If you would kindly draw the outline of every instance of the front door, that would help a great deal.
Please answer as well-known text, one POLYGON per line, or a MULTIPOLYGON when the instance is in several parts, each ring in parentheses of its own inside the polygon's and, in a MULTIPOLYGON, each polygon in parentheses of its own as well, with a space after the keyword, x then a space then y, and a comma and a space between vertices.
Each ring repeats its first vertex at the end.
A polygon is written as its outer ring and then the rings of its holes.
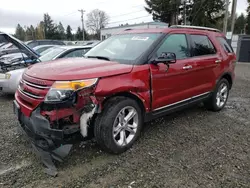
POLYGON ((195 88, 195 73, 192 68, 192 59, 190 53, 190 48, 187 39, 186 34, 179 33, 179 34, 168 34, 159 47, 155 52, 152 58, 159 57, 162 53, 167 52, 172 52, 176 54, 177 60, 175 64, 170 64, 169 67, 163 63, 157 64, 159 65, 150 64, 151 75, 152 85, 152 110, 156 110, 179 103, 180 102, 188 101, 188 99, 196 95, 193 89, 195 88))

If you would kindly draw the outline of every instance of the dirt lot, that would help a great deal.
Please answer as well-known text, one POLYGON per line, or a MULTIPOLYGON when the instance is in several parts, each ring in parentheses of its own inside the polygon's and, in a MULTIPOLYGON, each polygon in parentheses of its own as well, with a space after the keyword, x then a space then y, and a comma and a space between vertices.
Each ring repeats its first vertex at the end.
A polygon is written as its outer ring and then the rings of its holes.
POLYGON ((0 95, 0 173, 0 187, 34 187, 38 188, 43 187, 114 187, 172 187, 223 187, 227 188, 244 187, 250 187, 250 64, 238 64, 236 72, 237 76, 230 98, 225 109, 218 113, 208 112, 201 106, 186 110, 157 120, 145 125, 145 127, 139 140, 132 149, 122 155, 116 156, 101 152, 99 147, 93 142, 75 144, 73 151, 64 163, 58 164, 59 175, 56 178, 50 177, 43 173, 43 168, 39 161, 35 156, 28 142, 18 129, 17 123, 12 113, 12 96, 0 95))

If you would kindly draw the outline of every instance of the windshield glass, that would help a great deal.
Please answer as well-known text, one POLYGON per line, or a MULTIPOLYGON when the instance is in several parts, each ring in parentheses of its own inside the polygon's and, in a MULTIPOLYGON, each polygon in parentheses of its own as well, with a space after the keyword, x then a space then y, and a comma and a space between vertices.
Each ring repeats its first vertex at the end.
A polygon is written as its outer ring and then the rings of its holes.
POLYGON ((52 60, 58 55, 64 51, 66 50, 63 48, 57 47, 53 47, 55 48, 51 48, 44 51, 42 57, 41 55, 40 60, 44 62, 44 61, 48 61, 52 60))
POLYGON ((148 50, 151 45, 158 39, 161 34, 157 33, 148 33, 134 34, 133 33, 129 34, 115 35, 107 39, 96 46, 90 50, 90 51, 85 54, 85 57, 105 57, 111 60, 112 61, 116 61, 120 63, 130 64, 134 64, 137 59, 142 56, 145 51, 148 50))

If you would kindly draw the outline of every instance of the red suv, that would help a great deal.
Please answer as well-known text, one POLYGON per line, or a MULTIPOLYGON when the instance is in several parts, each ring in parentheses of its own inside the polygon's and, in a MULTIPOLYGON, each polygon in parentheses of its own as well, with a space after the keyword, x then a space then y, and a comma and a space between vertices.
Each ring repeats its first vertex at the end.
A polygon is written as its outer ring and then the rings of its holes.
POLYGON ((48 156, 58 159, 65 156, 70 149, 73 138, 81 134, 82 139, 94 137, 99 145, 106 151, 118 154, 123 152, 130 148, 140 134, 143 123, 196 103, 203 102, 208 109, 214 111, 219 111, 225 106, 235 76, 234 71, 236 62, 236 58, 232 48, 228 43, 224 35, 219 31, 215 29, 196 27, 173 26, 174 27, 164 29, 128 30, 108 38, 85 54, 85 58, 71 59, 60 59, 53 62, 40 63, 29 67, 23 76, 18 89, 15 95, 14 110, 18 117, 20 124, 32 140, 34 148, 41 153, 46 164, 48 167, 48 156))

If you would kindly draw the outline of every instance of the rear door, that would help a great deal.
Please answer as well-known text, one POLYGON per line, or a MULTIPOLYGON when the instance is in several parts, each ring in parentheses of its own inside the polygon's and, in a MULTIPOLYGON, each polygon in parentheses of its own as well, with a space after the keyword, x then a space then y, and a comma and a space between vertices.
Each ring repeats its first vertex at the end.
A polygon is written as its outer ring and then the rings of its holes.
POLYGON ((194 92, 194 88, 196 88, 196 74, 192 68, 192 64, 193 60, 190 53, 190 47, 186 33, 177 33, 175 34, 168 34, 153 54, 152 59, 159 57, 162 53, 167 52, 172 52, 176 54, 177 60, 175 64, 170 64, 169 67, 163 63, 157 64, 159 65, 150 64, 152 89, 152 110, 158 110, 163 109, 176 104, 179 103, 188 101, 190 98, 197 95, 197 92, 194 92))
POLYGON ((194 92, 201 94, 203 93, 212 91, 215 85, 216 75, 216 71, 217 73, 220 68, 220 64, 222 61, 222 57, 218 48, 217 50, 215 43, 213 43, 209 36, 205 34, 199 34, 193 33, 189 35, 191 43, 191 47, 192 61, 191 65, 197 79, 195 79, 195 85, 194 92))

